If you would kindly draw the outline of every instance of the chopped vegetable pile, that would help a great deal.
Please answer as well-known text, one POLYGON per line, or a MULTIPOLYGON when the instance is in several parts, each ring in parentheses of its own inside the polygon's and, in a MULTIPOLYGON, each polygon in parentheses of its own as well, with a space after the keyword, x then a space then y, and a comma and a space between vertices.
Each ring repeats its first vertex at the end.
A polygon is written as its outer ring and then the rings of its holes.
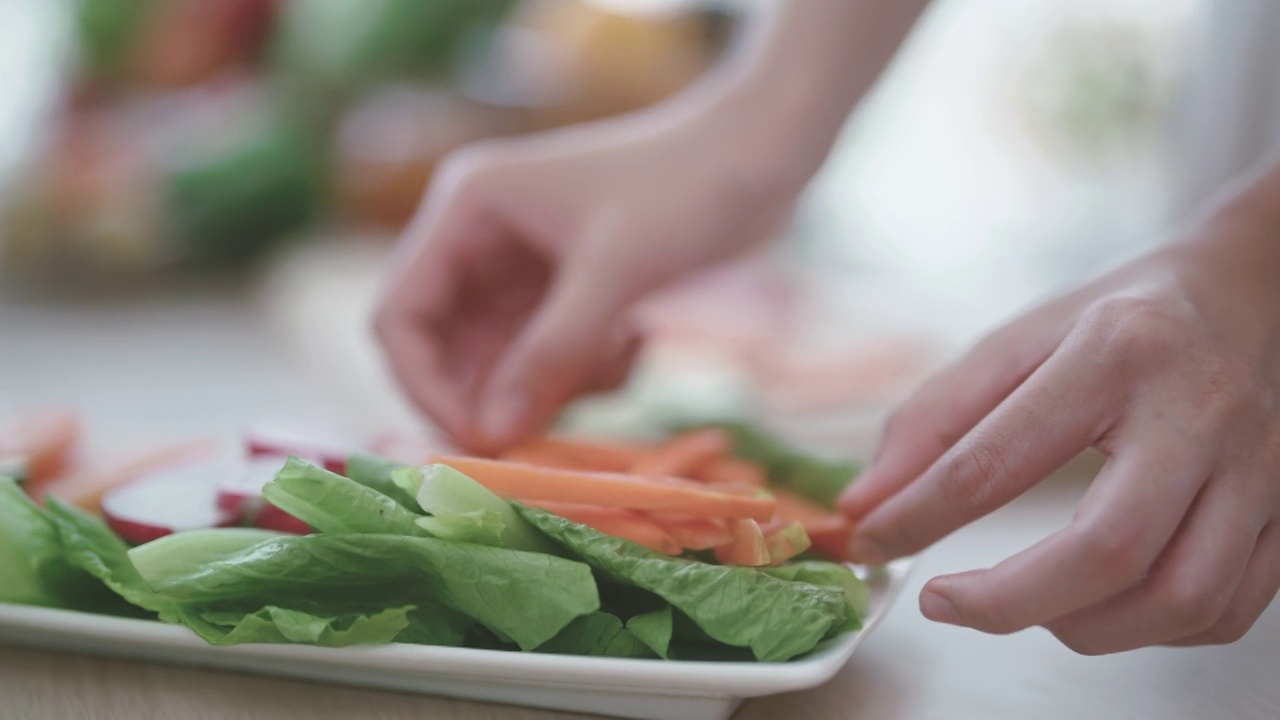
POLYGON ((513 448, 498 459, 443 455, 408 465, 359 452, 325 467, 291 456, 255 500, 291 522, 285 526, 161 529, 133 548, 109 523, 52 495, 38 505, 14 478, 0 478, 0 602, 154 619, 186 626, 211 644, 296 643, 332 647, 396 642, 615 657, 784 661, 813 651, 835 636, 860 628, 868 589, 840 559, 851 527, 829 507, 858 468, 804 456, 744 426, 722 425, 686 429, 657 444, 546 439, 513 448))

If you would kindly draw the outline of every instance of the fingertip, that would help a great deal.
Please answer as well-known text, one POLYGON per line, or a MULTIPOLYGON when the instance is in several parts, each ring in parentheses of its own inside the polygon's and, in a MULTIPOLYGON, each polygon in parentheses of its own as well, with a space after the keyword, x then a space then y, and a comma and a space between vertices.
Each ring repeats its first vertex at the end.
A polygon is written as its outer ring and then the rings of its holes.
POLYGON ((496 446, 503 446, 515 441, 529 423, 533 408, 531 399, 528 393, 521 389, 510 386, 489 391, 486 396, 481 411, 479 428, 481 434, 487 442, 496 446))
POLYGON ((882 546, 874 539, 855 529, 847 550, 847 558, 854 563, 865 565, 880 565, 892 559, 882 546))
POLYGON ((936 580, 927 584, 920 594, 919 599, 919 606, 922 614, 929 620, 940 623, 959 626, 964 626, 963 619, 951 599, 935 586, 936 580))

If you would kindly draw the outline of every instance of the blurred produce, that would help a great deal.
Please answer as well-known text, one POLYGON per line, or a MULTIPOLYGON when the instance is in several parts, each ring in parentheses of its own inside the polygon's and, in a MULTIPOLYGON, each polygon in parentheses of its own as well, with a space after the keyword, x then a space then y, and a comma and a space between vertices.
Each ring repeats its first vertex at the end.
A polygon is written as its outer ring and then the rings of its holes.
POLYGON ((77 0, 74 13, 78 68, 40 149, 4 194, 0 217, 0 273, 8 286, 31 289, 145 286, 137 281, 171 271, 240 268, 277 244, 319 235, 317 223, 356 224, 392 234, 409 218, 441 157, 461 145, 482 139, 609 116, 655 103, 684 87, 708 67, 722 48, 729 18, 697 9, 697 1, 658 13, 626 14, 583 0, 77 0))
POLYGON ((509 23, 500 28, 483 58, 469 66, 460 83, 465 93, 481 101, 518 110, 529 127, 540 128, 590 120, 632 111, 669 97, 694 80, 714 62, 724 46, 726 18, 714 13, 659 13, 648 15, 622 15, 581 0, 530 0, 519 7, 509 23))
POLYGON ((339 209, 355 221, 375 226, 397 229, 410 218, 438 162, 450 151, 466 143, 510 131, 515 127, 509 115, 466 100, 451 92, 411 85, 398 85, 376 89, 355 105, 342 121, 336 137, 336 192, 339 209))
POLYGON ((79 0, 78 27, 82 50, 84 80, 121 82, 162 87, 183 87, 206 81, 235 66, 255 60, 269 37, 272 20, 279 4, 278 0, 79 0))

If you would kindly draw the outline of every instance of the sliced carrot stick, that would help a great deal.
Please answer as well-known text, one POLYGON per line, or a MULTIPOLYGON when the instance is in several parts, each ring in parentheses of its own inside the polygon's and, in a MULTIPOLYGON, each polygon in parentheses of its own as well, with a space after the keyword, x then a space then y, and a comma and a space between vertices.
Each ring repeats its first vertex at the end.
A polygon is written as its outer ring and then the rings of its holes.
POLYGON ((842 560, 847 554, 847 547, 853 528, 850 520, 836 512, 828 510, 797 494, 778 488, 772 488, 771 492, 777 503, 777 517, 785 520, 796 521, 802 524, 812 543, 813 549, 833 559, 842 560))
POLYGON ((737 458, 727 457, 722 457, 714 459, 699 466, 691 476, 695 479, 712 483, 723 483, 761 487, 767 485, 767 476, 764 470, 755 463, 737 458))
POLYGON ((567 439, 561 438, 545 438, 518 445, 503 454, 502 459, 532 464, 573 469, 614 472, 626 472, 650 450, 644 446, 632 443, 567 439))
POLYGON ((792 521, 782 528, 771 532, 762 530, 765 534, 765 542, 770 558, 770 564, 777 565, 797 556, 809 549, 812 543, 802 523, 792 521))
POLYGON ((746 497, 757 497, 763 494, 769 494, 772 492, 759 486, 738 482, 708 482, 702 486, 715 492, 732 495, 746 497))
POLYGON ((617 473, 595 472, 550 468, 470 457, 444 456, 433 458, 432 462, 447 465, 467 475, 504 498, 525 498, 550 501, 581 503, 641 510, 686 512, 710 517, 771 519, 774 508, 773 498, 736 496, 710 491, 698 483, 671 478, 645 478, 617 473))
POLYGON ((65 471, 80 443, 82 432, 80 419, 77 412, 69 408, 52 408, 22 416, 0 428, 0 457, 15 456, 21 459, 26 471, 25 486, 28 492, 38 492, 40 487, 65 471))
POLYGON ((733 446, 733 438, 724 430, 717 428, 703 428, 678 434, 661 444, 650 453, 636 461, 630 469, 631 474, 646 476, 669 477, 690 477, 699 466, 728 454, 733 446))
POLYGON ((764 536, 756 521, 749 519, 739 519, 732 524, 733 542, 715 549, 715 556, 722 564, 755 567, 769 565, 771 561, 764 536))
POLYGON ((97 469, 89 469, 61 478, 42 487, 35 498, 39 503, 49 496, 53 496, 92 512, 99 512, 102 497, 112 489, 146 475, 197 460, 214 456, 220 444, 213 439, 202 439, 158 448, 140 452, 97 469))
POLYGON ((671 535, 683 547, 690 550, 706 550, 729 544, 733 541, 733 533, 724 520, 680 514, 661 513, 661 514, 650 513, 649 517, 671 535))
POLYGON ((662 527, 647 517, 632 511, 585 504, 522 499, 523 503, 532 507, 539 507, 574 522, 589 526, 605 534, 629 540, 658 552, 669 555, 678 555, 682 550, 682 545, 662 527))

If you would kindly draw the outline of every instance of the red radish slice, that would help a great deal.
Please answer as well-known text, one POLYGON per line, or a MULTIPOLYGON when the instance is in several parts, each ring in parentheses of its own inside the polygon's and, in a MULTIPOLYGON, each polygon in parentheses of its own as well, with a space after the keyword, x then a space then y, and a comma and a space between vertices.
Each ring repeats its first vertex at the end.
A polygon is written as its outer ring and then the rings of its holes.
POLYGON ((411 465, 426 464, 431 456, 455 450, 448 442, 437 438, 421 437, 412 437, 393 432, 388 432, 376 436, 367 443, 367 450, 372 453, 400 463, 411 465))
POLYGON ((218 508, 216 501, 219 481, 229 471, 226 462, 206 461, 185 465, 146 476, 110 491, 102 498, 102 510, 108 525, 127 542, 141 544, 178 532, 236 525, 242 518, 218 508))
POLYGON ((263 506, 254 519, 254 526, 258 528, 296 535, 308 535, 314 531, 308 524, 274 505, 268 503, 263 506))
POLYGON ((272 480, 285 464, 285 459, 273 456, 248 458, 238 463, 220 483, 217 494, 216 505, 221 510, 238 518, 252 518, 255 527, 293 534, 310 534, 313 530, 304 522, 265 501, 262 496, 262 488, 272 480))
POLYGON ((243 517, 251 516, 259 511, 262 503, 262 488, 275 477, 285 463, 285 459, 277 456, 260 456, 246 458, 232 465, 219 483, 216 504, 220 510, 243 517))
POLYGON ((339 474, 345 474, 348 457, 360 447, 358 443, 352 442, 331 431, 315 430, 284 423, 265 423, 253 427, 243 436, 247 454, 252 457, 269 457, 284 458, 296 456, 339 474))

